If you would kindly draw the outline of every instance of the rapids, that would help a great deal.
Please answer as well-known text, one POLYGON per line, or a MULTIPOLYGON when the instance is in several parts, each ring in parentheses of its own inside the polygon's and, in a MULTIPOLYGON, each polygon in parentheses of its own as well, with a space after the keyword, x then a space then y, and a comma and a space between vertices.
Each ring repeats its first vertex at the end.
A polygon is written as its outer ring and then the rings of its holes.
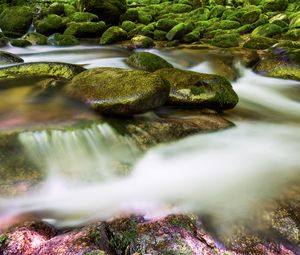
MULTIPOLYGON (((75 130, 30 131, 21 133, 19 138, 30 158, 45 171, 47 178, 40 186, 27 194, 11 198, 1 197, 0 202, 0 217, 33 212, 39 212, 42 218, 53 221, 59 225, 79 224, 92 219, 101 219, 124 213, 133 212, 147 214, 149 218, 175 211, 182 212, 194 212, 211 215, 225 220, 243 217, 266 198, 279 196, 282 188, 298 178, 300 170, 299 152, 300 148, 300 102, 296 100, 300 96, 299 82, 262 77, 247 69, 239 67, 241 77, 233 83, 234 89, 238 93, 240 100, 236 108, 225 113, 225 117, 235 124, 233 128, 209 134, 194 135, 168 144, 159 145, 145 152, 141 151, 136 145, 133 139, 120 135, 106 123, 95 123, 91 127, 75 130), (128 164, 132 170, 121 174, 114 164, 115 159, 128 164)), ((84 45, 70 48, 38 47, 30 47, 26 49, 9 48, 5 49, 24 58, 25 62, 46 61, 60 61, 83 65, 87 68, 104 66, 127 67, 124 59, 131 53, 121 48, 84 45)), ((201 72, 215 73, 207 62, 199 62, 192 51, 181 52, 178 50, 168 51, 150 50, 162 56, 179 68, 201 72)), ((170 112, 176 116, 176 111, 170 112)))

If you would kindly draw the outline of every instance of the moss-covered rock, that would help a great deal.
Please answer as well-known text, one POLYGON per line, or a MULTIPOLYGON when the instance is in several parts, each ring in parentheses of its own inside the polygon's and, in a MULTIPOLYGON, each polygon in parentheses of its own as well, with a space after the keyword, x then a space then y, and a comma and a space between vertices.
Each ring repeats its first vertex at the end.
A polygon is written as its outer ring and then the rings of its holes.
POLYGON ((28 33, 27 33, 22 37, 23 39, 28 41, 33 45, 43 45, 47 44, 47 38, 46 36, 36 32, 30 32, 28 33))
POLYGON ((265 76, 277 78, 287 79, 300 80, 300 68, 299 64, 291 62, 289 62, 275 58, 266 58, 262 60, 255 67, 254 71, 259 74, 265 76))
POLYGON ((199 40, 201 35, 199 31, 197 30, 195 30, 185 35, 182 40, 187 43, 191 43, 199 40))
POLYGON ((157 29, 168 32, 169 31, 175 26, 179 23, 178 22, 172 19, 162 19, 158 20, 158 21, 156 25, 157 29))
POLYGON ((289 26, 290 24, 290 28, 300 28, 300 12, 298 12, 291 20, 289 26))
POLYGON ((64 12, 65 16, 70 16, 74 14, 77 10, 73 5, 69 4, 64 4, 64 12))
POLYGON ((177 14, 189 12, 193 10, 192 6, 187 4, 183 4, 177 3, 179 4, 174 3, 176 4, 171 4, 166 6, 163 10, 162 12, 161 10, 161 14, 165 14, 166 12, 166 14, 173 13, 177 14))
POLYGON ((136 24, 134 22, 127 20, 126 20, 122 22, 121 27, 121 28, 127 32, 128 32, 135 29, 136 28, 136 24))
POLYGON ((134 22, 138 21, 139 17, 139 13, 137 9, 135 9, 131 8, 133 9, 128 9, 125 13, 120 16, 120 20, 123 21, 130 21, 134 22))
POLYGON ((19 63, 23 63, 24 61, 23 59, 16 55, 8 52, 2 51, 0 51, 0 65, 8 64, 19 63))
POLYGON ((262 3, 262 9, 265 11, 283 11, 287 8, 288 4, 288 0, 264 0, 262 3))
POLYGON ((18 47, 22 48, 27 47, 31 45, 30 41, 22 39, 12 39, 10 42, 12 46, 17 47, 18 47))
POLYGON ((284 34, 283 36, 285 39, 294 40, 299 40, 300 38, 300 28, 295 28, 297 29, 291 29, 284 34))
POLYGON ((54 33, 61 33, 65 30, 66 26, 67 20, 55 14, 51 14, 49 15, 43 19, 36 22, 36 32, 43 34, 48 36, 54 33))
POLYGON ((71 22, 69 23, 66 30, 64 31, 64 35, 70 35, 80 38, 98 37, 102 34, 106 27, 106 25, 104 21, 99 21, 101 22, 77 22, 79 23, 71 22))
POLYGON ((130 115, 138 113, 142 113, 154 108, 158 107, 164 104, 168 97, 170 88, 168 83, 159 76, 154 74, 143 71, 115 68, 96 68, 84 72, 78 75, 64 88, 67 95, 80 99, 85 102, 98 111, 106 114, 121 115, 130 115))
POLYGON ((254 37, 257 36, 267 37, 271 37, 275 35, 280 34, 282 32, 282 28, 279 26, 275 24, 269 24, 271 23, 260 26, 253 30, 252 34, 250 34, 254 37))
POLYGON ((153 39, 149 37, 143 35, 140 35, 133 37, 131 40, 132 45, 137 48, 151 48, 155 46, 155 43, 153 39))
POLYGON ((160 30, 156 29, 153 33, 153 36, 154 40, 161 41, 162 41, 166 40, 166 36, 167 32, 160 30))
POLYGON ((99 17, 104 21, 109 24, 118 24, 119 22, 119 18, 121 14, 125 13, 126 9, 127 9, 126 0, 81 0, 79 3, 82 10, 96 14, 99 17))
POLYGON ((166 38, 170 41, 177 39, 180 39, 185 35, 186 31, 186 27, 185 23, 180 23, 175 26, 166 34, 166 38))
POLYGON ((53 14, 60 15, 60 16, 65 14, 65 7, 63 3, 56 2, 51 4, 50 5, 48 8, 48 12, 49 14, 53 14))
POLYGON ((27 32, 32 22, 33 16, 33 14, 31 8, 23 6, 12 6, 14 7, 5 8, 3 12, 0 15, 0 28, 4 31, 15 32, 22 33, 23 34, 27 32))
POLYGON ((108 44, 112 44, 112 43, 124 40, 127 38, 127 32, 121 28, 117 26, 113 26, 109 28, 102 34, 102 35, 100 39, 100 44, 104 45, 108 44))
POLYGON ((74 36, 73 35, 69 35, 56 33, 48 37, 47 43, 48 45, 57 46, 72 46, 77 45, 79 44, 79 40, 74 36))
POLYGON ((36 62, 34 63, 28 63, 12 66, 0 68, 0 79, 9 78, 13 78, 23 76, 41 75, 56 76, 63 77, 69 79, 73 78, 76 75, 85 70, 83 67, 76 65, 64 63, 46 62, 36 62))
POLYGON ((208 74, 204 74, 190 71, 186 71, 178 69, 164 68, 166 69, 160 69, 153 73, 160 75, 169 82, 171 86, 171 90, 169 98, 167 103, 173 105, 177 105, 194 107, 201 108, 209 108, 218 110, 231 109, 236 105, 238 101, 238 97, 228 80, 221 76, 208 74))
POLYGON ((252 37, 247 41, 245 42, 243 46, 244 48, 257 49, 266 49, 272 46, 277 43, 277 40, 276 40, 272 38, 265 37, 259 36, 255 36, 257 37, 252 37))
POLYGON ((99 20, 98 16, 92 13, 86 12, 76 12, 70 16, 70 19, 75 22, 97 22, 99 20))
POLYGON ((217 23, 215 23, 208 29, 210 30, 214 30, 218 29, 227 30, 239 28, 242 25, 239 22, 230 20, 223 20, 217 23))
POLYGON ((240 37, 239 34, 234 33, 231 33, 227 34, 220 34, 215 36, 211 42, 212 45, 219 47, 226 48, 232 47, 236 47, 238 46, 240 41, 240 37))
POLYGON ((168 62, 162 58, 154 54, 147 52, 137 52, 133 54, 127 59, 127 63, 131 66, 135 68, 151 72, 153 72, 159 69, 164 68, 172 68, 173 66, 168 62))

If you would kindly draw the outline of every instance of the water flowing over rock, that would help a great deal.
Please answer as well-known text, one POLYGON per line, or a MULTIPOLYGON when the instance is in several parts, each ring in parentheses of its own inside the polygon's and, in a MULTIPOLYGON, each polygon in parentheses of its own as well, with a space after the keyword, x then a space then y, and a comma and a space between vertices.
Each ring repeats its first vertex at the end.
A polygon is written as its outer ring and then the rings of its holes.
POLYGON ((166 102, 169 92, 169 84, 163 80, 160 76, 143 71, 135 71, 127 69, 109 68, 98 68, 96 69, 89 70, 78 75, 66 86, 65 91, 69 95, 82 100, 98 111, 106 114, 125 115, 131 115, 137 113, 142 113, 160 106, 166 102))

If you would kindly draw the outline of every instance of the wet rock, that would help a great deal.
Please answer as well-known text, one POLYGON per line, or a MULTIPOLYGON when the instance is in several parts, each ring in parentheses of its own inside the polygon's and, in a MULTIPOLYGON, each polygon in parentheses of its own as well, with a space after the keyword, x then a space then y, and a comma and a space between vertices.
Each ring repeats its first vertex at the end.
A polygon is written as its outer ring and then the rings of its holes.
POLYGON ((81 0, 80 2, 80 6, 82 10, 96 14, 98 16, 107 23, 110 24, 118 24, 119 20, 119 17, 125 12, 127 8, 125 0, 81 0))
POLYGON ((127 59, 127 63, 131 66, 135 68, 151 72, 153 72, 159 69, 164 68, 172 68, 173 66, 168 62, 159 56, 156 55, 148 52, 137 52, 133 54, 127 59))
POLYGON ((47 38, 46 36, 36 32, 30 32, 28 33, 27 33, 22 37, 23 39, 28 41, 33 45, 46 45, 47 43, 47 38))
POLYGON ((33 63, 28 63, 12 66, 0 68, 0 79, 9 78, 13 78, 21 76, 40 75, 47 75, 58 76, 63 77, 69 79, 73 78, 76 75, 85 70, 83 67, 76 65, 64 63, 46 62, 37 62, 33 63))
POLYGON ((22 48, 30 46, 32 44, 28 41, 23 39, 14 39, 10 41, 11 45, 15 47, 20 47, 22 48))
POLYGON ((166 38, 170 41, 174 40, 175 39, 180 39, 185 35, 186 29, 186 25, 183 23, 179 23, 179 24, 174 26, 166 35, 166 38))
POLYGON ((99 68, 86 71, 75 77, 65 88, 67 95, 80 99, 85 102, 98 111, 106 114, 123 115, 130 115, 145 112, 151 109, 161 106, 167 100, 169 92, 169 84, 163 80, 160 76, 143 71, 138 71, 126 69, 112 68, 99 68))
POLYGON ((49 14, 64 15, 65 13, 64 11, 65 7, 64 9, 64 5, 65 4, 56 2, 51 4, 50 4, 48 8, 48 12, 49 14))
POLYGON ((275 58, 269 57, 271 58, 266 58, 261 60, 256 66, 254 69, 255 72, 261 75, 270 77, 279 78, 285 79, 300 80, 300 75, 299 64, 293 62, 289 62, 275 58))
POLYGON ((5 8, 3 12, 0 15, 0 26, 3 32, 4 31, 15 32, 25 34, 28 30, 32 22, 33 16, 33 14, 31 8, 24 6, 12 6, 14 7, 5 8))
POLYGON ((257 49, 265 49, 269 48, 278 42, 276 40, 272 38, 265 37, 259 36, 255 36, 257 37, 251 37, 250 40, 246 41, 243 46, 244 48, 257 49))
POLYGON ((81 22, 77 23, 73 22, 69 23, 67 28, 64 33, 64 35, 70 35, 80 38, 99 37, 103 32, 105 30, 106 26, 105 22, 101 21, 99 22, 81 22))
POLYGON ((116 26, 111 26, 113 27, 108 28, 102 35, 100 39, 100 44, 104 45, 113 43, 124 40, 127 38, 127 32, 121 28, 116 26))
POLYGON ((24 61, 23 59, 14 54, 7 52, 3 51, 0 51, 0 63, 1 65, 8 64, 19 63, 23 63, 24 61))
POLYGON ((51 14, 49 15, 43 19, 36 22, 35 27, 36 25, 36 32, 43 34, 48 36, 54 33, 60 33, 64 32, 68 20, 59 16, 55 14, 51 14))
POLYGON ((271 37, 282 32, 282 28, 279 26, 275 24, 268 24, 260 26, 255 29, 254 30, 251 35, 254 37, 258 36, 265 37, 271 37))
POLYGON ((239 45, 240 37, 239 35, 234 33, 229 33, 231 34, 226 34, 216 35, 211 42, 212 45, 215 46, 223 48, 236 47, 239 45))
POLYGON ((156 45, 155 44, 155 43, 152 38, 146 36, 140 35, 138 36, 136 36, 131 39, 131 42, 134 47, 139 48, 151 48, 156 45))
POLYGON ((208 74, 203 74, 195 72, 190 71, 186 71, 178 69, 172 69, 166 68, 155 71, 154 73, 159 75, 165 79, 169 82, 171 86, 171 90, 170 95, 168 100, 168 104, 174 105, 178 105, 194 107, 201 108, 209 108, 219 110, 231 109, 237 104, 238 100, 238 96, 233 90, 230 84, 227 79, 221 76, 208 74))
POLYGON ((79 43, 78 39, 75 36, 67 34, 62 34, 56 33, 50 36, 49 36, 47 41, 48 45, 57 46, 71 46, 78 45, 79 43))
POLYGON ((70 16, 70 19, 75 22, 97 22, 99 19, 97 15, 87 12, 76 12, 70 16))

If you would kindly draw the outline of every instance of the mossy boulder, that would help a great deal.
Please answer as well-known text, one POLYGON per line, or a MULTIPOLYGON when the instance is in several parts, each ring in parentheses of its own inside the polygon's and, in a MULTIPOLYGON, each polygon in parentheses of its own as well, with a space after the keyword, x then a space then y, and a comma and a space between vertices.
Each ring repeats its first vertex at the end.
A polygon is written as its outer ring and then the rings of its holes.
POLYGON ((137 25, 133 22, 128 20, 126 20, 122 22, 121 27, 121 28, 127 32, 128 32, 135 29, 137 25))
POLYGON ((0 28, 4 31, 15 32, 23 34, 25 34, 28 30, 32 22, 33 18, 33 13, 31 9, 31 8, 24 6, 11 6, 13 7, 5 8, 4 10, 0 15, 0 28))
POLYGON ((77 45, 79 44, 79 40, 74 36, 73 35, 63 34, 56 33, 50 36, 49 36, 47 41, 48 45, 57 46, 72 46, 77 45))
POLYGON ((190 5, 186 4, 182 4, 178 3, 179 4, 174 3, 176 4, 170 4, 166 6, 163 10, 162 12, 161 10, 161 14, 166 14, 173 13, 177 14, 189 12, 193 10, 193 7, 190 5))
POLYGON ((64 4, 64 12, 65 16, 70 16, 74 14, 76 11, 77 13, 77 9, 75 8, 76 7, 70 4, 64 4))
POLYGON ((130 21, 134 22, 138 21, 139 17, 139 13, 137 9, 130 8, 132 9, 127 9, 127 11, 123 14, 120 16, 120 21, 130 21))
POLYGON ((191 43, 199 40, 201 35, 201 33, 197 30, 195 30, 185 35, 182 39, 183 41, 187 43, 191 43))
POLYGON ((127 59, 127 63, 131 66, 138 69, 147 71, 152 72, 162 68, 172 68, 173 66, 168 62, 159 56, 148 52, 137 52, 133 54, 127 59))
POLYGON ((298 12, 291 20, 289 26, 290 24, 290 28, 300 28, 300 12, 298 12))
POLYGON ((162 19, 158 20, 156 25, 157 29, 168 32, 169 31, 175 26, 179 23, 178 22, 172 19, 164 18, 166 19, 162 19))
POLYGON ((257 37, 252 37, 247 41, 245 42, 243 46, 244 48, 257 49, 266 49, 272 46, 278 42, 278 41, 272 38, 265 37, 259 36, 255 36, 257 37))
POLYGON ((171 87, 170 95, 167 103, 171 105, 185 106, 201 108, 207 108, 219 110, 219 111, 233 108, 238 102, 238 96, 234 91, 229 81, 225 78, 219 75, 205 74, 177 69, 164 68, 166 69, 159 69, 153 73, 159 75, 170 83, 171 87))
POLYGON ((166 34, 166 38, 170 41, 177 39, 180 39, 185 35, 186 31, 186 24, 184 23, 180 23, 175 26, 166 34))
POLYGON ((66 30, 64 31, 64 35, 70 35, 80 38, 98 37, 102 34, 106 27, 106 25, 104 21, 99 21, 101 22, 77 22, 79 23, 73 22, 69 23, 66 30))
POLYGON ((113 68, 98 68, 94 69, 88 70, 78 75, 64 88, 67 95, 77 98, 85 102, 98 111, 102 113, 116 115, 130 115, 138 113, 142 113, 160 106, 165 103, 169 95, 170 87, 168 83, 159 76, 148 72, 136 70, 113 68))
POLYGON ((125 40, 127 37, 127 32, 121 28, 117 26, 113 26, 109 28, 108 28, 102 35, 100 39, 100 44, 104 45, 109 44, 111 44, 120 41, 125 40))
POLYGON ((254 37, 257 36, 267 37, 271 37, 275 35, 280 34, 282 32, 282 28, 279 26, 275 24, 270 23, 268 24, 267 24, 260 26, 253 30, 254 31, 250 34, 254 37))
POLYGON ((24 61, 23 59, 16 55, 8 52, 2 51, 0 51, 0 65, 8 64, 19 63, 23 63, 24 61))
POLYGON ((262 60, 258 63, 254 69, 255 72, 261 75, 270 77, 279 78, 285 79, 300 80, 300 67, 299 63, 289 62, 275 58, 270 57, 262 60))
POLYGON ((12 39, 10 42, 12 46, 17 47, 24 48, 29 46, 32 44, 28 41, 23 39, 12 39))
POLYGON ((284 34, 283 36, 285 39, 294 40, 299 40, 300 38, 300 28, 295 28, 297 29, 291 29, 284 34))
POLYGON ((46 36, 36 32, 30 32, 28 33, 27 33, 22 37, 23 39, 28 41, 33 45, 43 45, 47 44, 47 38, 46 36))
POLYGON ((262 3, 262 9, 265 11, 283 11, 287 8, 288 4, 288 0, 264 0, 262 3))
POLYGON ((48 36, 54 33, 61 33, 65 30, 66 26, 67 20, 55 14, 51 14, 49 15, 43 19, 36 22, 36 32, 43 34, 48 36))
POLYGON ((48 12, 49 14, 53 14, 60 15, 60 16, 65 14, 65 7, 63 3, 56 2, 51 4, 50 5, 48 8, 48 12))
POLYGON ((75 22, 97 22, 99 20, 98 16, 92 13, 86 12, 76 12, 70 16, 70 19, 75 22))
POLYGON ((215 46, 223 48, 236 47, 238 46, 240 41, 240 37, 239 34, 234 33, 230 33, 228 34, 217 34, 213 39, 211 42, 212 45, 215 46))
POLYGON ((154 40, 161 41, 162 41, 166 40, 166 36, 167 32, 160 30, 156 29, 158 30, 156 30, 153 32, 153 36, 154 40))
POLYGON ((127 7, 126 0, 82 0, 79 2, 81 9, 82 9, 88 12, 94 13, 104 21, 109 24, 118 24, 119 22, 119 18, 122 14, 126 12, 127 7))
POLYGON ((152 14, 146 11, 141 11, 141 9, 138 13, 138 21, 143 24, 147 25, 151 23, 153 21, 153 17, 152 14))
POLYGON ((132 45, 136 48, 151 48, 155 46, 155 43, 153 39, 147 36, 142 35, 138 35, 138 36, 133 37, 131 40, 132 45))
POLYGON ((5 67, 0 68, 0 79, 9 78, 14 78, 22 76, 43 75, 52 76, 56 76, 63 77, 69 79, 73 78, 76 75, 85 70, 83 67, 76 65, 64 63, 46 62, 37 62, 33 63, 28 63, 5 67))

